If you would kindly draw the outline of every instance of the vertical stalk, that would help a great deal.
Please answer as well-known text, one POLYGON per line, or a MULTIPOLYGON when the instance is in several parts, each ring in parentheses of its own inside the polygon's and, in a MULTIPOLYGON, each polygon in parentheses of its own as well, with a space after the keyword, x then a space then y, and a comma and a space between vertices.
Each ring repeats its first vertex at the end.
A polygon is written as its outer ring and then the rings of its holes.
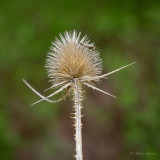
POLYGON ((82 95, 81 86, 77 79, 75 79, 74 95, 75 109, 75 128, 76 132, 75 136, 76 146, 76 160, 83 160, 82 151, 82 140, 81 125, 82 127, 81 120, 81 107, 82 109, 81 105, 82 95))

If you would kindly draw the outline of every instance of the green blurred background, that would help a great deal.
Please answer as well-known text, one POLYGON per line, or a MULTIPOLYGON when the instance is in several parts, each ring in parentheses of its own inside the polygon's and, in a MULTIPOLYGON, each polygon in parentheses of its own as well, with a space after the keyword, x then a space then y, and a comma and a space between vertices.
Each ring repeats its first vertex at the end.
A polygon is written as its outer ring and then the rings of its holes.
POLYGON ((138 63, 112 75, 97 86, 117 96, 118 100, 87 88, 86 98, 83 103, 83 146, 84 160, 160 160, 160 153, 160 84, 160 1, 156 0, 102 0, 96 1, 48 0, 43 1, 33 0, 24 1, 20 0, 1 0, 0 5, 0 160, 69 160, 73 159, 74 150, 74 134, 73 121, 70 117, 73 112, 73 103, 69 97, 66 101, 55 104, 50 104, 46 102, 42 102, 32 107, 31 104, 39 99, 22 81, 23 77, 42 94, 44 89, 50 86, 44 66, 45 64, 46 54, 49 50, 51 43, 60 32, 76 29, 84 34, 87 34, 99 49, 101 58, 103 59, 103 74, 135 61, 138 63))

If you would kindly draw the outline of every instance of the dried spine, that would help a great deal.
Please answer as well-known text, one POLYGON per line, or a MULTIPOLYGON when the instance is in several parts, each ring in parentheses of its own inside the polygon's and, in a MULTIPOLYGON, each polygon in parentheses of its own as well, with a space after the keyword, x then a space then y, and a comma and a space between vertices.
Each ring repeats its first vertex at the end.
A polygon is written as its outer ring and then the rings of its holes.
POLYGON ((128 65, 122 67, 106 74, 101 74, 102 70, 101 60, 98 52, 93 44, 95 43, 88 43, 90 42, 87 36, 80 38, 81 33, 74 32, 65 32, 64 35, 60 34, 60 39, 56 38, 55 42, 52 43, 51 50, 47 55, 46 66, 50 80, 52 83, 51 87, 50 87, 44 91, 51 89, 57 89, 55 92, 47 96, 44 96, 37 91, 28 83, 23 79, 23 82, 35 93, 42 99, 32 104, 36 104, 42 101, 46 101, 51 103, 55 103, 64 100, 71 93, 73 93, 73 97, 75 105, 75 126, 76 132, 75 136, 76 144, 76 160, 83 160, 82 151, 82 142, 81 125, 82 127, 81 120, 81 104, 83 92, 82 91, 82 86, 87 86, 100 92, 116 98, 115 96, 94 86, 94 82, 100 81, 100 79, 105 78, 109 75, 114 73, 135 63, 135 62, 128 65), (51 100, 50 98, 59 93, 64 92, 61 97, 57 100, 51 100))

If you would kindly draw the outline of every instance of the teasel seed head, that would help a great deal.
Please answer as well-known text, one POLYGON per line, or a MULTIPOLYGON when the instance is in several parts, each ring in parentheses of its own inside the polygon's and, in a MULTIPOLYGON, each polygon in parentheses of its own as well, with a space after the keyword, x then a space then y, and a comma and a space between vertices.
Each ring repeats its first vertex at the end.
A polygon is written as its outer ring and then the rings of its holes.
POLYGON ((94 43, 90 43, 90 42, 89 38, 85 35, 86 36, 81 37, 81 32, 77 33, 74 29, 74 31, 67 31, 62 35, 61 33, 59 36, 59 40, 57 37, 56 40, 52 44, 50 51, 47 55, 46 66, 50 80, 52 83, 51 87, 50 87, 44 91, 46 91, 50 89, 59 88, 53 93, 46 97, 42 95, 37 91, 28 83, 23 79, 24 83, 34 92, 38 95, 41 99, 33 104, 33 105, 40 102, 44 100, 49 102, 54 103, 64 100, 67 96, 74 92, 75 80, 83 87, 83 86, 87 86, 102 93, 109 95, 115 98, 117 98, 115 96, 111 94, 96 87, 95 88, 94 82, 106 77, 114 73, 135 63, 137 62, 134 62, 128 65, 126 65, 113 71, 105 74, 101 74, 102 72, 102 61, 99 54, 94 45, 94 43), (62 91, 64 91, 64 92, 61 97, 57 100, 52 100, 48 99, 50 98, 62 91))
POLYGON ((85 36, 81 38, 81 33, 79 32, 78 34, 75 30, 72 32, 65 32, 64 35, 60 34, 60 39, 56 38, 56 41, 52 43, 52 45, 48 54, 46 62, 46 66, 48 73, 48 75, 53 84, 53 85, 64 81, 68 82, 74 80, 75 78, 79 79, 83 77, 94 77, 100 75, 102 72, 102 61, 100 58, 99 53, 96 49, 91 49, 85 45, 89 45, 90 40, 89 40, 87 36, 85 36))

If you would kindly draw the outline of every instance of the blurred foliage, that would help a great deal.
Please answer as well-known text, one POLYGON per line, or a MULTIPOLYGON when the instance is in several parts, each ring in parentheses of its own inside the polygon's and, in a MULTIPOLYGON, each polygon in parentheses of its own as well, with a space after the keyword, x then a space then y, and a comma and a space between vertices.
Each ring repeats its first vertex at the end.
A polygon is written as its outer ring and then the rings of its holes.
POLYGON ((160 123, 159 119, 160 111, 160 62, 160 1, 151 0, 101 0, 97 1, 49 0, 42 1, 34 0, 23 1, 17 0, 1 0, 0 5, 0 112, 0 160, 54 160, 65 160, 73 159, 74 147, 74 131, 70 117, 72 112, 72 104, 70 99, 62 103, 54 104, 43 102, 31 108, 30 104, 39 98, 21 82, 23 77, 41 92, 49 86, 47 75, 44 67, 46 55, 49 49, 51 42, 61 32, 74 29, 82 31, 83 34, 87 34, 96 45, 101 54, 103 61, 104 72, 108 72, 127 64, 136 60, 137 64, 112 75, 99 86, 102 88, 118 96, 117 100, 102 94, 95 91, 88 90, 86 94, 86 100, 84 101, 83 134, 83 141, 84 159, 91 160, 122 160, 127 160, 131 159, 138 160, 156 160, 160 159, 159 148, 160 150, 160 123), (145 155, 135 155, 139 153, 145 155))

